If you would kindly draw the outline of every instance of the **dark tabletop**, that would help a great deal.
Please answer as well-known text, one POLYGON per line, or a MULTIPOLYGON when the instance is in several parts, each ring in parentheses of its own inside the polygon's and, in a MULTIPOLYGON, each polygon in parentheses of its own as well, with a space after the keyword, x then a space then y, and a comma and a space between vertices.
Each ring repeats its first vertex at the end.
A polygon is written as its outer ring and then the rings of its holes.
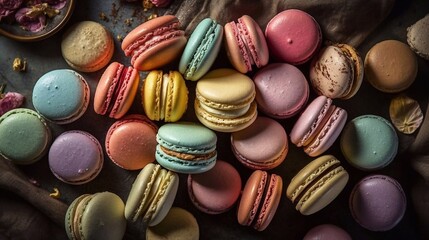
MULTIPOLYGON (((369 172, 359 171, 347 163, 341 153, 338 140, 325 154, 333 154, 342 161, 344 168, 350 173, 350 179, 345 189, 332 203, 322 210, 310 216, 304 216, 297 212, 285 195, 286 188, 294 175, 304 166, 312 160, 300 149, 291 144, 287 157, 281 165, 269 172, 280 174, 284 183, 283 193, 277 212, 268 228, 262 232, 257 232, 250 228, 239 225, 236 219, 237 204, 228 212, 218 215, 209 215, 198 211, 190 202, 186 187, 186 175, 180 174, 179 190, 173 205, 187 209, 195 216, 199 224, 201 239, 301 239, 309 229, 317 225, 327 223, 336 224, 350 233, 354 239, 414 239, 429 238, 419 235, 417 218, 410 192, 418 175, 410 166, 405 143, 415 135, 407 136, 398 132, 401 141, 398 155, 390 165, 380 170, 369 172), (401 222, 392 230, 380 233, 368 231, 359 225, 352 219, 348 205, 348 199, 352 188, 360 179, 370 174, 384 174, 396 178, 405 190, 407 197, 407 210, 401 222)), ((112 59, 129 65, 129 59, 124 56, 117 38, 123 36, 154 12, 162 14, 164 9, 144 11, 140 4, 134 4, 117 1, 89 1, 79 0, 71 19, 64 29, 49 39, 31 43, 21 43, 0 36, 0 83, 8 83, 7 90, 20 92, 26 96, 25 107, 34 109, 31 100, 33 86, 39 77, 51 70, 65 68, 69 68, 62 57, 60 48, 61 36, 65 29, 73 23, 82 20, 94 20, 109 28, 115 38, 115 52, 112 59), (15 57, 26 58, 28 65, 27 72, 16 72, 12 70, 12 63, 15 57), (103 12, 108 19, 103 20, 99 17, 103 12), (134 20, 128 22, 128 17, 134 20)), ((67 185, 56 179, 49 169, 47 157, 29 166, 20 166, 26 175, 40 183, 40 187, 50 192, 55 187, 61 191, 61 201, 69 204, 80 194, 108 191, 118 194, 125 202, 132 184, 139 171, 128 171, 120 168, 113 164, 105 153, 105 160, 103 169, 97 178, 91 182, 80 186, 67 185)), ((394 39, 406 42, 406 28, 429 12, 429 2, 425 0, 418 0, 413 2, 397 1, 390 15, 367 39, 358 49, 363 58, 369 48, 381 40, 394 39)), ((362 114, 375 114, 389 119, 389 101, 398 94, 381 93, 364 81, 360 90, 351 100, 335 100, 335 104, 347 110, 349 120, 362 114)), ((95 89, 103 70, 92 73, 82 73, 91 87, 91 99, 90 106, 82 118, 75 122, 67 125, 50 124, 54 137, 67 130, 78 129, 90 132, 104 145, 105 135, 114 120, 95 114, 92 106, 95 89)), ((403 93, 417 100, 425 112, 429 88, 429 62, 418 57, 419 69, 415 83, 403 93)), ((241 174, 243 186, 252 171, 244 167, 234 158, 229 145, 230 134, 218 133, 218 158, 230 162, 241 174)), ((143 113, 139 92, 129 113, 143 113)), ((216 60, 215 67, 229 67, 223 51, 216 60)), ((289 134, 296 118, 279 120, 289 134)), ((183 120, 198 121, 190 104, 183 120)), ((190 94, 190 103, 194 100, 195 82, 187 82, 190 94)), ((163 68, 177 70, 177 61, 163 68)), ((302 65, 302 70, 306 75, 307 67, 302 65)), ((143 71, 140 76, 146 76, 143 71)))

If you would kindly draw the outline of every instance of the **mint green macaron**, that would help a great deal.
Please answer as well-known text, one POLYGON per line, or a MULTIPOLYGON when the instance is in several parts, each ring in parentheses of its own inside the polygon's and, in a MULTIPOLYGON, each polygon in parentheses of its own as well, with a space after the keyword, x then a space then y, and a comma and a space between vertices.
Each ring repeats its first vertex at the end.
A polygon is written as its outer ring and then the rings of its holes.
POLYGON ((51 132, 46 122, 43 117, 33 110, 24 108, 17 108, 6 113, 0 117, 0 155, 16 164, 22 164, 24 165, 33 163, 37 161, 45 155, 51 142, 51 132))
POLYGON ((347 123, 342 133, 340 141, 341 149, 342 152, 347 161, 353 166, 359 169, 368 171, 380 169, 391 163, 394 159, 398 150, 398 137, 395 130, 388 120, 380 116, 372 115, 363 115, 353 119, 347 123))
POLYGON ((210 68, 214 62, 219 52, 223 36, 223 27, 214 20, 206 18, 200 22, 192 33, 183 52, 182 56, 179 63, 179 70, 183 75, 185 79, 195 81, 201 78, 210 68))

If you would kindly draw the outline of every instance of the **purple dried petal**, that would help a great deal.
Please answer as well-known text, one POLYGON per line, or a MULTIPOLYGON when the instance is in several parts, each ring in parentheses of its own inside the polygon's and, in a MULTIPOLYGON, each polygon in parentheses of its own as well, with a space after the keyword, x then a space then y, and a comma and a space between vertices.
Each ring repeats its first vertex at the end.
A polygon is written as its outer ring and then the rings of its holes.
POLYGON ((14 92, 7 92, 1 100, 0 98, 0 116, 7 112, 8 111, 21 106, 24 100, 24 96, 22 94, 14 92))
POLYGON ((35 17, 31 17, 26 14, 32 9, 30 8, 21 8, 16 12, 15 17, 16 20, 23 29, 26 30, 33 32, 37 32, 43 30, 46 25, 46 17, 43 13, 35 17))
POLYGON ((15 10, 19 8, 22 5, 23 1, 24 0, 0 0, 0 8, 10 10, 15 10))
POLYGON ((15 10, 11 10, 5 9, 0 7, 0 22, 6 21, 11 22, 13 21, 13 19, 12 15, 14 14, 15 10))
POLYGON ((167 7, 171 2, 171 0, 151 0, 152 3, 157 7, 167 7))

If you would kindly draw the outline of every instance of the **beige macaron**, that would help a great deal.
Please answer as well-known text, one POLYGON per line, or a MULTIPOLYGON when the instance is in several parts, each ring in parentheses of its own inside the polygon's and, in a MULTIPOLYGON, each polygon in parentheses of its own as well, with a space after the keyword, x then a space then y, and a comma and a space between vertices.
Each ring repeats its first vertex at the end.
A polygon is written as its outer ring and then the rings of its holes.
POLYGON ((78 71, 85 72, 94 72, 106 66, 109 62, 113 55, 114 49, 114 44, 112 34, 107 29, 97 22, 91 21, 83 21, 75 24, 69 28, 63 36, 61 46, 62 55, 69 66, 78 71))

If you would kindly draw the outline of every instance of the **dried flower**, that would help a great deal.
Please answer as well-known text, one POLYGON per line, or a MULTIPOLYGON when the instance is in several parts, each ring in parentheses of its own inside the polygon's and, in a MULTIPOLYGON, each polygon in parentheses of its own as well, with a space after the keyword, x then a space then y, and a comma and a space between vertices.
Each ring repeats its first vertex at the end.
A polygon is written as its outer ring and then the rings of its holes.
POLYGON ((49 196, 56 199, 60 198, 61 195, 59 189, 54 187, 53 190, 53 192, 49 194, 49 196))
POLYGON ((8 111, 17 108, 21 106, 24 100, 24 96, 22 94, 14 92, 9 92, 5 94, 3 94, 6 84, 1 84, 0 87, 0 116, 7 112, 8 111))
POLYGON ((12 66, 14 71, 17 71, 22 72, 26 71, 26 66, 27 64, 26 59, 22 59, 18 57, 16 57, 13 62, 13 66, 12 66))
POLYGON ((411 134, 415 132, 419 128, 423 121, 423 114, 418 102, 404 95, 400 95, 392 99, 390 105, 389 112, 391 120, 394 126, 401 132, 407 134, 411 134))

